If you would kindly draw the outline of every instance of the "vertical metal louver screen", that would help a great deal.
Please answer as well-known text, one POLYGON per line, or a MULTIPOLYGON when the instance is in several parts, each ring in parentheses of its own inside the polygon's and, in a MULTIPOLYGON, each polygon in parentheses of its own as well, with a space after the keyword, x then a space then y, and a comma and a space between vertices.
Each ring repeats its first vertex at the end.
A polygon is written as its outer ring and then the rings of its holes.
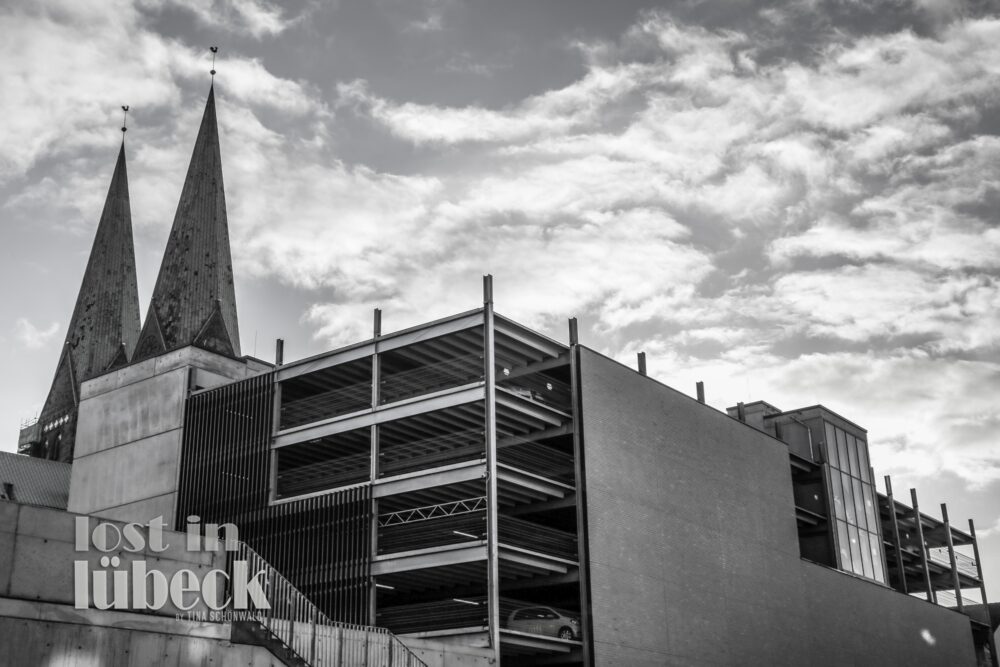
POLYGON ((204 523, 234 523, 239 530, 239 536, 333 620, 361 624, 369 623, 370 530, 371 487, 364 486, 277 505, 268 505, 268 489, 273 409, 273 374, 267 374, 194 395, 187 401, 184 431, 176 529, 184 531, 188 515, 198 515, 204 523))

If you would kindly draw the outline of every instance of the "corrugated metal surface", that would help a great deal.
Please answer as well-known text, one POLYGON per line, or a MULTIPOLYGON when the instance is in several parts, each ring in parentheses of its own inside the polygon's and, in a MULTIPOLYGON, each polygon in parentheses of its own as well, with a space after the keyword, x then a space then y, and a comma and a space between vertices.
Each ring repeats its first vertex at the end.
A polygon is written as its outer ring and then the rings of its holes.
POLYGON ((197 515, 203 524, 232 522, 239 528, 239 538, 250 546, 334 621, 368 624, 371 528, 371 491, 365 486, 273 506, 268 505, 271 431, 273 416, 273 372, 192 396, 187 402, 176 529, 184 531, 188 515, 197 515))
POLYGON ((36 458, 8 452, 0 452, 0 490, 6 491, 6 485, 10 483, 11 495, 10 500, 21 503, 48 507, 65 510, 68 504, 71 464, 36 458))

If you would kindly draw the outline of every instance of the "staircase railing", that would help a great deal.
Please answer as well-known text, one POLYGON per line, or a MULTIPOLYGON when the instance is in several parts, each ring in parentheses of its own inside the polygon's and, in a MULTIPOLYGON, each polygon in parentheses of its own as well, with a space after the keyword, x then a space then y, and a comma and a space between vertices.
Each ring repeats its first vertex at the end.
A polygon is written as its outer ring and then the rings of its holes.
POLYGON ((251 620, 289 651, 303 664, 318 667, 427 667, 424 663, 387 629, 333 621, 328 617, 264 559, 245 543, 238 542, 236 550, 228 552, 227 569, 231 581, 235 580, 234 564, 241 561, 246 564, 246 571, 251 578, 263 571, 263 576, 257 575, 270 608, 258 608, 251 603, 251 608, 246 610, 233 610, 235 615, 247 620, 251 620))

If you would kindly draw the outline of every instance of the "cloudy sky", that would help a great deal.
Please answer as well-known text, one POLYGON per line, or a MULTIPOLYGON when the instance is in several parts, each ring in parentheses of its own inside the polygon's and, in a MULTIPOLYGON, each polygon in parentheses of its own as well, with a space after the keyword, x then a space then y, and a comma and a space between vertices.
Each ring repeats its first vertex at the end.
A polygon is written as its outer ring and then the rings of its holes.
POLYGON ((382 306, 389 331, 479 305, 482 273, 494 274, 498 310, 565 341, 566 318, 579 317, 583 343, 631 364, 644 349, 652 375, 690 394, 701 379, 714 407, 761 399, 787 409, 820 402, 868 428, 876 473, 892 475, 898 493, 916 485, 926 510, 948 500, 953 519, 975 518, 983 540, 993 597, 1000 596, 1000 10, 995 3, 919 0, 686 1, 669 3, 581 0, 354 0, 269 3, 265 0, 4 1, 0 14, 0 281, 0 361, 7 371, 0 392, 0 448, 14 450, 19 421, 36 415, 47 391, 116 157, 122 103, 131 105, 127 147, 140 296, 145 311, 209 86, 210 45, 219 44, 217 99, 244 351, 270 360, 279 335, 292 359, 368 336, 373 306, 382 306))

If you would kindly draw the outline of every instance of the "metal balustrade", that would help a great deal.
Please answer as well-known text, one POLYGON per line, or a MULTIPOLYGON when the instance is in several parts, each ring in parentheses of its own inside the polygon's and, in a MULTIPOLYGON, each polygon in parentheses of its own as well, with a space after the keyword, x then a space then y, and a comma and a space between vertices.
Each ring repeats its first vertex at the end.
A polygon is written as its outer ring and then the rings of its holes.
POLYGON ((383 437, 379 444, 379 477, 385 477, 430 468, 437 466, 479 459, 485 456, 485 437, 481 428, 456 431, 451 433, 399 442, 394 437, 383 437))
POLYGON ((258 554, 245 543, 239 542, 236 549, 227 553, 227 573, 232 581, 235 577, 234 563, 245 562, 250 577, 263 572, 256 580, 261 581, 270 609, 263 609, 252 605, 250 610, 231 610, 237 615, 256 625, 257 629, 279 642, 282 648, 291 652, 306 665, 318 667, 427 667, 425 663, 415 655, 393 634, 385 628, 336 622, 330 619, 258 554))
POLYGON ((300 398, 283 401, 280 410, 280 429, 286 429, 361 410, 371 407, 371 380, 333 389, 300 398))
POLYGON ((483 360, 481 354, 470 354, 451 358, 435 363, 423 364, 415 368, 394 372, 388 369, 388 360, 380 381, 380 403, 384 404, 432 392, 438 390, 483 380, 483 360))
POLYGON ((577 535, 529 521, 502 515, 499 518, 499 542, 504 545, 514 546, 573 561, 578 559, 577 535))
MULTIPOLYGON (((965 554, 955 551, 956 567, 960 574, 966 575, 978 580, 978 571, 975 559, 965 554)), ((947 546, 940 548, 932 548, 928 550, 928 554, 931 560, 950 568, 950 561, 947 546)))

